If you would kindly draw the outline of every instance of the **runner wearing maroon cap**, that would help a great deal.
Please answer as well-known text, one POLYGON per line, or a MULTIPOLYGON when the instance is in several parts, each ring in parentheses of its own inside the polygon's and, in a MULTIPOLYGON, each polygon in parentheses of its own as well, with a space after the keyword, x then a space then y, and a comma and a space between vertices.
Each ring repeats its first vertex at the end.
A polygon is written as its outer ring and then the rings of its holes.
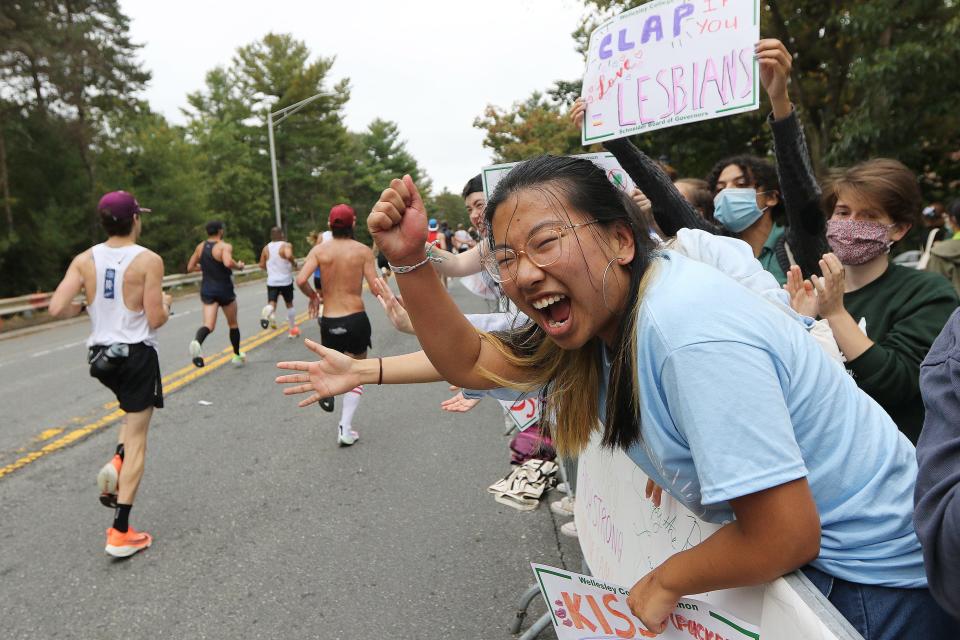
MULTIPOLYGON (((333 237, 314 247, 307 256, 296 279, 297 285, 310 300, 309 309, 311 317, 320 316, 321 341, 323 345, 357 359, 364 359, 370 345, 371 329, 362 298, 362 286, 364 277, 372 291, 376 291, 377 271, 373 251, 368 247, 352 238, 356 219, 353 209, 345 204, 337 204, 330 211, 329 224, 333 237), (322 296, 309 285, 310 277, 319 266, 323 280, 322 296)), ((344 396, 338 432, 338 441, 341 446, 351 446, 359 435, 352 429, 352 420, 363 393, 363 386, 359 385, 344 396)), ((328 411, 333 411, 333 398, 321 399, 321 407, 328 411)))
POLYGON ((58 318, 78 315, 86 307, 93 326, 87 343, 90 373, 114 393, 122 410, 126 412, 119 434, 115 455, 100 471, 97 479, 101 492, 100 503, 115 509, 113 526, 107 529, 106 553, 118 557, 126 557, 150 546, 153 537, 128 526, 129 515, 143 473, 147 432, 154 408, 164 407, 155 331, 169 319, 171 297, 162 291, 164 267, 161 257, 136 243, 141 233, 141 213, 146 212, 129 193, 118 191, 104 195, 98 206, 101 224, 108 235, 107 240, 76 256, 50 301, 49 312, 58 318), (85 304, 73 301, 82 291, 85 295, 85 304))

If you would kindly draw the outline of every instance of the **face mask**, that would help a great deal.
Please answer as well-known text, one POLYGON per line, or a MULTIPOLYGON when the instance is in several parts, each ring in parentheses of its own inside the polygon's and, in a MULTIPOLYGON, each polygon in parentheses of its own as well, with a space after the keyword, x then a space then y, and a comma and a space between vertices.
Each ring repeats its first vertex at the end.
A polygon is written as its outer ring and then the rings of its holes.
POLYGON ((735 233, 743 231, 759 219, 767 207, 760 209, 757 204, 756 199, 758 192, 751 188, 727 188, 719 192, 714 199, 714 217, 725 228, 735 233))
POLYGON ((832 219, 828 221, 826 235, 831 248, 843 265, 858 265, 863 264, 878 256, 888 252, 892 244, 887 237, 887 231, 897 225, 884 225, 876 222, 848 219, 832 219))

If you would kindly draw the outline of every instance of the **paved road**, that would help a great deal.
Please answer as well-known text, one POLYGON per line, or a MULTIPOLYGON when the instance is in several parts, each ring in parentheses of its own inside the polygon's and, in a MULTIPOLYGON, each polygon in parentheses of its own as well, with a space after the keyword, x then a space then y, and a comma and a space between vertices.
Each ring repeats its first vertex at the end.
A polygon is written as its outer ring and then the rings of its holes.
MULTIPOLYGON (((546 506, 525 514, 495 503, 485 488, 509 469, 499 407, 487 400, 467 415, 443 414, 437 405, 450 394, 442 383, 412 387, 369 387, 355 419, 363 439, 349 450, 336 448, 336 419, 314 408, 299 409, 272 384, 275 361, 302 357, 303 345, 280 336, 251 350, 245 369, 220 368, 181 387, 158 414, 151 429, 147 470, 131 523, 155 534, 154 547, 124 562, 103 554, 104 534, 112 514, 97 503, 94 476, 114 447, 116 424, 93 432, 87 439, 44 456, 0 479, 0 637, 7 638, 415 638, 507 638, 516 597, 531 580, 529 561, 580 568, 576 542, 556 536, 558 524, 546 506)), ((82 415, 101 417, 108 398, 86 374, 80 344, 87 326, 78 324, 0 343, 0 384, 4 409, 0 449, 10 452, 44 429, 82 415)), ((185 345, 198 320, 197 301, 180 301, 177 315, 160 336, 164 374, 186 363, 185 345)), ((412 351, 416 340, 389 330, 376 301, 368 297, 377 355, 412 351)), ((240 289, 242 328, 253 335, 263 285, 240 289)), ((482 311, 482 304, 456 286, 454 295, 465 311, 482 311)), ((228 341, 221 329, 207 341, 222 348, 228 341)), ((317 337, 316 324, 305 323, 305 336, 317 337)))

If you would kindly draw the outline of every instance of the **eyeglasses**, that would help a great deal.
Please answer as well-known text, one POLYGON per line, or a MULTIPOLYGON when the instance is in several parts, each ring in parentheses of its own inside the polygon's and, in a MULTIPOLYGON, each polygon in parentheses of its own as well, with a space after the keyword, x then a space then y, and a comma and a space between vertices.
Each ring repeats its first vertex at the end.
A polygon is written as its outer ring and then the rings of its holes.
POLYGON ((517 277, 520 254, 524 254, 536 265, 541 268, 549 266, 558 261, 562 254, 562 239, 565 230, 588 226, 598 222, 596 219, 587 222, 540 230, 529 237, 523 245, 523 249, 516 251, 506 247, 499 247, 482 257, 481 264, 485 270, 495 282, 500 283, 511 281, 517 277))

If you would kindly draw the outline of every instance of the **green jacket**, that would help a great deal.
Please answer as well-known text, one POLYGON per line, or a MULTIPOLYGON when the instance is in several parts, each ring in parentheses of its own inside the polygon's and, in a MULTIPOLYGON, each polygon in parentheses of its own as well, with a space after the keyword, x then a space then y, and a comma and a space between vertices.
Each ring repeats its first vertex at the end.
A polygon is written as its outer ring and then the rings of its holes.
POLYGON ((942 276, 892 264, 881 277, 862 288, 845 294, 844 307, 861 326, 865 324, 866 334, 875 344, 857 358, 845 363, 859 386, 885 409, 900 429, 915 444, 923 426, 924 408, 919 389, 919 367, 947 320, 960 302, 956 292, 942 276))
POLYGON ((930 254, 930 258, 925 270, 934 273, 939 273, 948 279, 953 285, 956 291, 960 294, 960 238, 955 238, 933 244, 930 254))

